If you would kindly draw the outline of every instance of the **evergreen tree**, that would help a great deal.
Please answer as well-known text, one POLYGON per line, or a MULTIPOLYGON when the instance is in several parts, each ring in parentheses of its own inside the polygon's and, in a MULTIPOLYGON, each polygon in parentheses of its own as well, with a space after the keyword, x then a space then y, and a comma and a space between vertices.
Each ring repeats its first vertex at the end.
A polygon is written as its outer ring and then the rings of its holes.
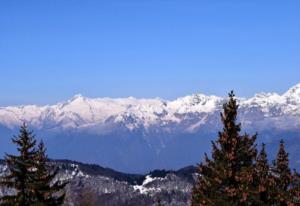
POLYGON ((273 161, 273 166, 272 171, 276 189, 274 196, 276 203, 275 205, 282 206, 287 206, 294 205, 294 198, 291 191, 291 187, 293 183, 294 179, 294 178, 291 171, 289 167, 289 161, 288 154, 285 150, 284 142, 282 139, 280 142, 280 147, 275 161, 273 161))
POLYGON ((64 198, 63 188, 65 187, 66 183, 62 184, 58 181, 54 182, 53 181, 58 172, 58 168, 57 167, 54 171, 53 168, 48 165, 48 159, 45 153, 46 150, 43 142, 41 141, 39 145, 38 144, 38 148, 35 159, 35 163, 36 171, 34 177, 34 181, 32 185, 32 187, 34 192, 34 196, 37 205, 46 206, 58 206, 63 204, 64 198))
POLYGON ((57 169, 51 173, 51 169, 47 164, 48 159, 45 153, 45 148, 43 143, 41 143, 36 150, 36 141, 33 132, 28 130, 25 122, 20 129, 20 134, 16 137, 12 138, 12 142, 17 145, 17 150, 20 155, 10 155, 6 154, 5 161, 10 173, 1 179, 0 184, 1 186, 15 190, 15 194, 13 195, 5 196, 0 199, 0 205, 5 206, 57 206, 62 205, 64 198, 64 194, 61 190, 64 188, 65 184, 61 184, 58 182, 52 182, 58 171, 57 169))
POLYGON ((294 169, 293 177, 293 181, 290 192, 292 193, 290 194, 292 194, 295 205, 300 205, 300 174, 295 170, 294 169))
POLYGON ((270 172, 270 167, 268 163, 267 154, 265 148, 265 144, 262 144, 262 148, 257 158, 255 166, 255 179, 257 184, 258 194, 259 199, 258 200, 258 205, 261 205, 270 206, 274 204, 272 193, 273 195, 274 187, 274 182, 272 176, 270 172))
POLYGON ((27 127, 24 122, 20 129, 20 132, 18 136, 12 138, 12 142, 17 145, 18 156, 6 154, 5 159, 6 164, 9 168, 10 174, 2 178, 0 185, 8 188, 15 189, 15 194, 10 196, 6 196, 2 197, 0 201, 1 205, 22 206, 28 206, 33 203, 31 186, 32 184, 34 172, 34 159, 36 155, 35 147, 36 141, 32 132, 28 131, 27 127))
POLYGON ((205 162, 200 164, 198 167, 199 173, 198 181, 193 190, 191 206, 209 205, 220 206, 218 205, 227 206, 253 205, 252 202, 256 201, 255 190, 253 181, 254 171, 254 162, 256 158, 256 144, 255 146, 256 135, 250 137, 248 134, 240 135, 241 125, 236 123, 238 106, 233 91, 229 95, 229 101, 223 105, 223 113, 221 113, 221 118, 223 125, 223 131, 219 133, 218 141, 212 142, 212 160, 205 153, 205 162))

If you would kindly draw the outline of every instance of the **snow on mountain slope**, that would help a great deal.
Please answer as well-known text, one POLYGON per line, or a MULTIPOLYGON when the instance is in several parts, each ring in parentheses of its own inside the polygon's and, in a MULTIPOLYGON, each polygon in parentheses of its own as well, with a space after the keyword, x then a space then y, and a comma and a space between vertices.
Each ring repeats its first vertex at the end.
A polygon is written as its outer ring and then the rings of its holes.
MULTIPOLYGON (((120 99, 102 98, 93 99, 84 97, 80 95, 76 95, 71 99, 65 102, 50 106, 38 106, 34 105, 14 107, 0 107, 0 124, 10 128, 18 127, 23 121, 36 128, 41 129, 50 125, 66 129, 74 129, 87 128, 100 125, 105 125, 109 123, 123 124, 130 130, 140 127, 148 128, 156 124, 181 123, 186 117, 186 115, 203 113, 210 114, 220 110, 225 100, 224 98, 213 96, 208 96, 201 94, 196 94, 180 98, 173 101, 169 101, 160 99, 137 99, 132 97, 120 99)), ((246 110, 250 110, 257 109, 264 117, 285 116, 298 116, 300 113, 300 83, 290 89, 282 95, 274 93, 260 93, 249 99, 239 98, 240 107, 246 110)), ((198 125, 205 123, 202 118, 198 125)))
MULTIPOLYGON (((89 98, 78 95, 67 101, 54 105, 38 106, 34 105, 11 107, 0 107, 0 154, 15 151, 10 140, 12 134, 16 134, 16 129, 25 121, 36 133, 38 138, 43 138, 47 146, 49 154, 52 158, 61 158, 99 164, 122 171, 131 172, 143 172, 158 168, 165 169, 174 169, 197 163, 204 152, 210 152, 210 142, 217 137, 217 131, 221 128, 220 115, 225 98, 200 94, 194 94, 171 101, 160 99, 137 99, 132 97, 115 99, 109 98, 89 98)), ((242 124, 242 129, 250 133, 259 132, 258 142, 266 142, 268 148, 272 151, 270 157, 276 153, 279 139, 284 138, 290 151, 292 164, 300 166, 299 156, 300 146, 300 83, 281 95, 274 93, 260 93, 251 98, 239 98, 239 120, 242 124)))

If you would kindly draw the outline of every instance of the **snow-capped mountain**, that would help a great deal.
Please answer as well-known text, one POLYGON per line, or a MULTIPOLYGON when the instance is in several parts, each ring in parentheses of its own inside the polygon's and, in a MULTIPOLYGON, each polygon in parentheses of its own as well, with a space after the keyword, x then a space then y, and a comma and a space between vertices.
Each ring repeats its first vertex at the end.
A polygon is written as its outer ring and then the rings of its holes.
MULTIPOLYGON (((31 126, 37 129, 86 129, 96 127, 108 127, 112 124, 122 124, 129 130, 137 129, 142 127, 146 130, 152 126, 159 124, 181 123, 190 114, 199 114, 204 113, 208 115, 220 110, 225 99, 217 96, 208 96, 201 94, 196 94, 180 98, 173 101, 162 100, 158 98, 154 99, 137 99, 132 97, 120 99, 102 98, 91 99, 80 95, 76 95, 71 99, 65 102, 49 106, 40 106, 34 105, 11 107, 0 107, 0 124, 11 129, 17 127, 25 121, 31 126)), ((265 117, 272 117, 295 116, 300 115, 300 83, 290 89, 282 95, 274 93, 260 93, 249 99, 241 98, 239 100, 240 108, 244 110, 248 113, 253 110, 257 110, 265 117)), ((96 133, 100 133, 104 130, 91 130, 96 133)), ((205 120, 201 121, 204 125, 205 120)))
MULTIPOLYGON (((58 158, 67 158, 87 162, 97 163, 127 172, 142 172, 156 168, 177 168, 198 162, 202 154, 210 150, 210 141, 216 138, 217 132, 220 128, 219 114, 226 99, 222 97, 195 94, 171 101, 160 99, 137 99, 132 97, 119 99, 105 98, 98 98, 94 99, 77 95, 65 102, 54 105, 40 106, 33 105, 12 107, 0 107, 0 152, 8 152, 12 149, 8 140, 22 122, 26 122, 48 145, 49 155, 58 158)), ((300 146, 300 83, 281 95, 274 93, 260 93, 249 99, 243 98, 238 99, 240 107, 239 118, 245 131, 252 133, 258 131, 260 135, 259 140, 269 144, 269 148, 274 154, 279 138, 285 138, 290 149, 293 163, 297 166, 297 151, 300 146)))
MULTIPOLYGON (((215 96, 207 96, 199 94, 189 96, 172 101, 168 101, 160 99, 137 99, 132 97, 120 99, 103 98, 93 99, 87 98, 80 95, 75 95, 72 99, 65 102, 50 106, 38 106, 34 105, 15 107, 4 107, 0 108, 0 123, 4 126, 11 128, 18 127, 24 121, 35 128, 40 129, 52 129, 56 128, 65 129, 82 129, 104 126, 108 126, 114 124, 123 124, 129 130, 131 130, 142 127, 146 129, 159 123, 180 123, 182 119, 178 115, 193 113, 210 113, 216 111, 220 106, 223 99, 215 96)), ((92 131, 99 133, 103 132, 103 130, 92 131)))

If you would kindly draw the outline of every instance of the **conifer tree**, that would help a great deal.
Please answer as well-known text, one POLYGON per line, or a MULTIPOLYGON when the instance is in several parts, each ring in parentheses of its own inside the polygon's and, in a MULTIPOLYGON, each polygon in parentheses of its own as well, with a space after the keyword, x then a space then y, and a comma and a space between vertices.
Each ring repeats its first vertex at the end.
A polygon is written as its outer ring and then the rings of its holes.
POLYGON ((295 205, 300 205, 300 174, 295 170, 294 169, 293 177, 293 181, 290 192, 292 193, 290 194, 292 194, 295 205))
POLYGON ((5 161, 10 173, 6 177, 1 178, 0 185, 14 190, 16 194, 4 196, 0 200, 0 205, 5 206, 57 206, 62 205, 64 199, 64 195, 61 190, 64 188, 65 184, 60 184, 58 181, 52 182, 58 171, 51 172, 51 168, 47 164, 48 159, 45 153, 45 148, 42 142, 36 150, 36 141, 32 131, 28 130, 25 122, 20 129, 20 134, 16 137, 12 138, 12 142, 17 145, 18 155, 10 155, 6 154, 5 161))
POLYGON ((35 158, 35 163, 36 171, 34 175, 34 181, 32 185, 32 186, 34 193, 34 198, 36 201, 36 205, 47 206, 58 206, 63 204, 64 198, 63 188, 65 187, 66 183, 62 184, 59 181, 53 182, 56 175, 57 175, 58 169, 57 167, 54 171, 53 168, 48 165, 48 159, 45 153, 46 150, 43 142, 41 141, 39 145, 38 144, 38 149, 35 158))
POLYGON ((273 195, 274 189, 274 185, 275 183, 270 172, 270 167, 268 163, 267 154, 265 148, 265 144, 262 144, 262 147, 260 152, 257 158, 255 166, 255 178, 257 182, 258 196, 258 205, 261 205, 270 206, 274 204, 272 193, 273 195))
POLYGON ((198 181, 193 190, 191 205, 194 206, 202 206, 206 205, 217 206, 228 206, 253 205, 252 202, 256 201, 255 190, 253 181, 254 169, 254 162, 256 158, 256 144, 255 146, 256 135, 250 137, 248 134, 240 135, 241 128, 240 124, 236 124, 238 106, 233 91, 229 95, 229 101, 223 105, 223 113, 221 113, 221 118, 223 125, 223 131, 219 133, 218 139, 214 142, 212 142, 212 155, 211 159, 205 154, 205 162, 200 164, 198 167, 199 173, 198 181))
POLYGON ((291 171, 289 167, 289 161, 288 154, 285 150, 284 142, 282 139, 280 142, 280 147, 275 161, 273 161, 273 166, 272 171, 276 189, 274 196, 276 203, 275 205, 282 206, 289 206, 294 205, 294 198, 291 191, 291 187, 293 183, 294 178, 291 171))
POLYGON ((31 187, 33 179, 34 171, 34 159, 36 155, 35 147, 36 141, 32 132, 28 131, 27 127, 25 123, 21 126, 20 131, 18 136, 12 138, 12 142, 17 145, 18 156, 6 154, 5 159, 6 164, 9 168, 10 174, 2 178, 0 185, 5 187, 10 188, 15 190, 15 195, 5 196, 1 198, 0 203, 1 205, 22 206, 28 206, 33 204, 32 193, 31 187))

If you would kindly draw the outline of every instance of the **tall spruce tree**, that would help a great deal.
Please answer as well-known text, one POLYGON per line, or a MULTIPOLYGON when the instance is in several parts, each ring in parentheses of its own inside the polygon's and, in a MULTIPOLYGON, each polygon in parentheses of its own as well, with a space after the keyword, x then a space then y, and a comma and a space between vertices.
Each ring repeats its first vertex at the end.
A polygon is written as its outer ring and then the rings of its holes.
POLYGON ((12 142, 17 145, 18 155, 10 155, 6 154, 5 161, 10 173, 6 177, 1 178, 0 185, 14 190, 16 194, 4 196, 0 200, 0 205, 5 206, 57 206, 62 205, 64 198, 64 193, 61 191, 67 183, 61 184, 57 181, 53 183, 53 180, 58 171, 51 172, 51 168, 47 164, 48 159, 45 153, 45 148, 43 143, 39 144, 38 148, 36 148, 36 141, 32 131, 28 130, 25 122, 20 129, 20 134, 16 137, 12 138, 12 142))
POLYGON ((238 106, 233 91, 229 95, 229 101, 223 105, 223 113, 221 113, 221 118, 223 125, 223 131, 219 133, 218 139, 214 142, 212 142, 212 155, 211 160, 205 153, 205 162, 200 164, 198 167, 199 173, 198 181, 193 190, 191 205, 194 206, 220 206, 234 206, 251 205, 258 199, 255 195, 255 190, 253 181, 254 171, 254 162, 256 158, 256 144, 255 146, 256 135, 250 137, 248 134, 240 135, 241 128, 240 124, 236 124, 238 106))
POLYGON ((43 206, 58 206, 63 204, 64 200, 64 194, 63 189, 67 183, 60 183, 59 181, 53 182, 56 175, 58 171, 58 168, 55 169, 48 164, 48 158, 45 154, 46 150, 43 142, 41 141, 38 147, 34 162, 35 162, 36 171, 34 174, 34 180, 32 185, 34 196, 35 202, 36 200, 36 205, 43 206))
POLYGON ((258 200, 257 205, 261 205, 270 206, 274 204, 273 197, 274 187, 275 183, 270 172, 270 167, 268 162, 267 155, 265 148, 265 144, 262 144, 262 147, 260 152, 257 158, 255 166, 255 178, 257 186, 258 200))
POLYGON ((18 136, 12 138, 12 142, 17 145, 17 150, 20 155, 12 155, 6 154, 5 158, 5 162, 9 169, 10 174, 2 178, 0 185, 5 187, 10 188, 15 190, 15 195, 5 196, 1 198, 0 203, 1 205, 22 206, 28 206, 34 203, 31 187, 35 170, 34 167, 34 161, 36 154, 35 145, 36 141, 32 132, 28 130, 25 123, 21 126, 20 131, 18 136))
POLYGON ((284 142, 285 141, 281 140, 279 149, 276 160, 274 162, 273 160, 273 165, 272 172, 275 184, 276 189, 274 195, 275 203, 276 201, 275 205, 282 206, 290 206, 295 205, 294 202, 294 198, 292 194, 291 189, 294 179, 294 178, 291 171, 289 167, 289 161, 288 154, 285 150, 284 142))

